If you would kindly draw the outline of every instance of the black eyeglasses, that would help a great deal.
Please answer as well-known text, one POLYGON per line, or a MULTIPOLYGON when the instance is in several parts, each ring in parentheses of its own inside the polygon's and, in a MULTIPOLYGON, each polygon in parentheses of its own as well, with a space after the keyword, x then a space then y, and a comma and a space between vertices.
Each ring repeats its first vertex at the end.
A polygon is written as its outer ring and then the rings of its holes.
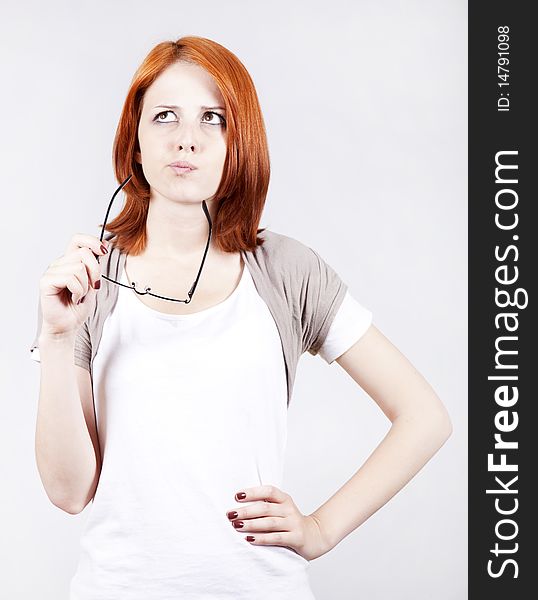
MULTIPOLYGON (((208 209, 205 200, 202 203, 202 207, 209 224, 209 234, 202 261, 196 278, 191 288, 188 293, 188 299, 180 300, 155 294, 151 292, 149 287, 145 288, 145 291, 141 292, 136 289, 136 283, 133 281, 131 285, 126 285, 110 278, 102 274, 101 277, 112 283, 134 290, 138 295, 150 295, 165 300, 176 302, 183 302, 187 304, 190 302, 193 296, 203 268, 210 243, 212 230, 212 223, 208 209)), ((115 191, 108 206, 101 232, 100 241, 103 242, 104 233, 110 210, 115 197, 122 188, 129 182, 132 177, 131 173, 115 191)), ((97 259, 98 263, 100 258, 98 255, 97 259)))

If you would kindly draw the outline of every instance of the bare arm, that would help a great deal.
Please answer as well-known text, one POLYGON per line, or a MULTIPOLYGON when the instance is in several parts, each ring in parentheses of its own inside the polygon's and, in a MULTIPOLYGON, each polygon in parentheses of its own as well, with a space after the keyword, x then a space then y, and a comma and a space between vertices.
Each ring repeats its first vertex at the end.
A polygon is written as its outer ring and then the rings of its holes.
POLYGON ((88 371, 73 362, 75 338, 74 334, 60 335, 48 335, 42 334, 39 339, 39 346, 41 369, 40 390, 35 439, 35 453, 39 473, 48 497, 54 505, 71 514, 78 514, 94 495, 101 468, 94 415, 91 379, 88 371))
POLYGON ((64 254, 50 263, 40 279, 39 285, 40 293, 38 318, 37 343, 32 348, 38 347, 41 366, 40 390, 35 439, 35 452, 38 470, 47 494, 54 505, 72 514, 80 512, 94 495, 101 469, 93 406, 93 390, 89 371, 75 364, 75 345, 80 329, 96 306, 96 298, 101 272, 97 258, 108 253, 108 243, 88 234, 73 234, 64 254))
POLYGON ((316 520, 326 542, 328 551, 359 526, 394 496, 423 467, 445 442, 452 433, 451 420, 444 406, 430 385, 405 357, 375 326, 371 325, 362 338, 336 361, 374 400, 392 423, 390 430, 357 472, 328 500, 310 515, 316 520))

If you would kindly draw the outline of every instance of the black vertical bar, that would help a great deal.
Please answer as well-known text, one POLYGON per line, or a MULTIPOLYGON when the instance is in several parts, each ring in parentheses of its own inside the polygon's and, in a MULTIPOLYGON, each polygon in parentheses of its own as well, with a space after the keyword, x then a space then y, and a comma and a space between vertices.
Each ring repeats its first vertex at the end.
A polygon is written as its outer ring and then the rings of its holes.
POLYGON ((532 490, 538 475, 536 464, 538 454, 532 439, 538 439, 537 414, 538 395, 532 373, 538 373, 538 354, 535 349, 538 332, 535 307, 538 255, 533 215, 538 207, 538 196, 533 179, 538 172, 536 125, 537 98, 531 91, 537 78, 536 23, 531 16, 532 2, 470 1, 469 7, 469 462, 469 598, 473 600, 520 599, 538 596, 532 583, 538 568, 534 563, 536 523, 532 490))

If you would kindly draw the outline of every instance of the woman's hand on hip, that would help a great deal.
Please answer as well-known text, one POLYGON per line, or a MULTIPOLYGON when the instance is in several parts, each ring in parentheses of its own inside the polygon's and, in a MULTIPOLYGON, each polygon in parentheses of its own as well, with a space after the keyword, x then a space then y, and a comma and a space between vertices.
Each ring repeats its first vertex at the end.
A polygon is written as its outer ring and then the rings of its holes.
POLYGON ((244 538, 253 545, 274 545, 286 547, 294 551, 308 561, 317 558, 330 550, 322 531, 319 521, 313 515, 303 515, 298 509, 290 495, 271 485, 265 485, 251 488, 245 488, 235 495, 235 501, 246 503, 254 503, 247 506, 241 506, 234 508, 227 512, 227 516, 231 524, 238 532, 249 534, 244 538))

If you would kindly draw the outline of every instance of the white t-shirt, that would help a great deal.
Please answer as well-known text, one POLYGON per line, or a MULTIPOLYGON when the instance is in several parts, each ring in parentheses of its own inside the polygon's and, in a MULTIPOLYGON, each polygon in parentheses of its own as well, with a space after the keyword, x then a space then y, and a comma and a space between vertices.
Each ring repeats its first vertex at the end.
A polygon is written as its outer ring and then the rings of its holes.
MULTIPOLYGON (((70 600, 200 600, 204 599, 265 600, 313 600, 308 578, 309 562, 288 547, 253 545, 244 539, 251 533, 235 529, 225 514, 230 510, 253 503, 238 503, 233 496, 246 487, 272 484, 282 489, 284 458, 287 435, 287 389, 281 340, 270 310, 258 293, 246 264, 239 284, 228 298, 214 306, 190 315, 168 315, 144 305, 133 290, 120 287, 117 303, 107 318, 93 366, 93 388, 103 462, 101 476, 82 536, 79 564, 70 586, 70 600)), ((364 334, 372 320, 372 313, 347 293, 319 353, 330 364, 364 334)), ((129 285, 124 270, 120 282, 129 285)))

